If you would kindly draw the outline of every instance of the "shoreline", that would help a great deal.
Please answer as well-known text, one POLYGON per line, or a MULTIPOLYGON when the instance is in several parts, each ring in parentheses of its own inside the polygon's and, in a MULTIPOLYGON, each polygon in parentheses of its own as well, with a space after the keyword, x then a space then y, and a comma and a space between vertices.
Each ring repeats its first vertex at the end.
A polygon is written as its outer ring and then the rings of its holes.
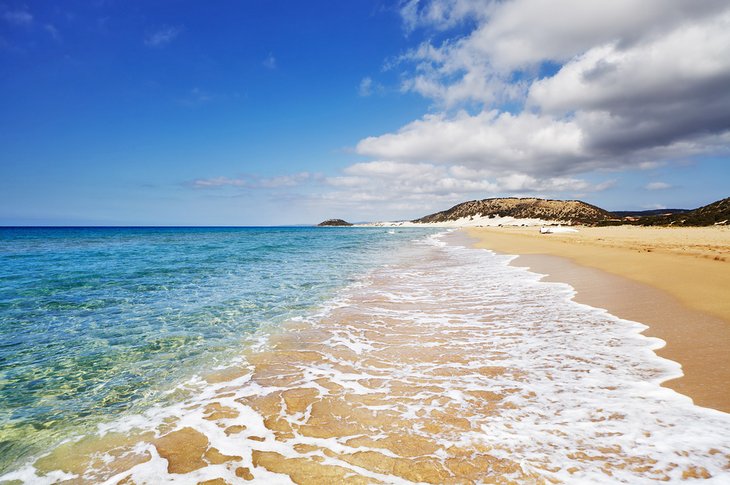
MULTIPOLYGON (((582 227, 580 235, 534 235, 535 230, 469 228, 464 232, 474 240, 471 246, 519 256, 510 264, 520 267, 529 267, 530 271, 545 275, 544 280, 567 283, 574 288, 576 302, 603 309, 620 318, 638 322, 650 327, 641 334, 662 339, 666 345, 654 352, 659 356, 677 362, 682 366, 683 376, 665 381, 661 385, 691 398, 695 404, 730 413, 730 394, 726 391, 730 378, 730 294, 730 286, 724 286, 725 279, 730 284, 730 269, 725 261, 685 249, 685 254, 665 242, 677 235, 686 236, 686 231, 674 234, 672 229, 664 229, 664 245, 652 237, 658 232, 652 229, 643 234, 641 227, 624 231, 605 227, 596 232, 582 227), (652 245, 655 252, 636 249, 643 244, 652 245), (686 298, 685 286, 694 298, 686 298), (673 272, 677 265, 682 267, 681 271, 673 272), (618 236, 611 240, 612 231, 618 236), (627 244, 628 235, 633 244, 627 244), (662 279, 661 284, 651 284, 662 279)), ((692 248, 691 240, 682 239, 683 248, 692 248)), ((711 251, 725 251, 715 245, 711 251)))
MULTIPOLYGON (((493 477, 520 482, 553 481, 582 484, 612 477, 627 484, 644 477, 679 481, 695 477, 718 477, 727 475, 729 414, 694 406, 688 398, 657 385, 664 376, 678 374, 677 364, 659 359, 648 348, 635 323, 572 301, 575 292, 568 286, 540 284, 541 274, 513 267, 516 258, 473 249, 473 240, 465 231, 449 231, 403 247, 395 264, 379 266, 310 313, 284 321, 255 346, 242 350, 243 361, 211 370, 182 390, 177 402, 140 416, 130 428, 125 420, 114 421, 102 430, 62 444, 4 478, 31 481, 37 477, 74 478, 94 483, 144 483, 177 478, 195 483, 282 482, 415 483, 474 482, 493 477), (699 433, 696 440, 685 440, 689 431, 699 433)), ((549 256, 518 262, 547 265, 549 256)), ((564 260, 553 258, 564 269, 564 260)))

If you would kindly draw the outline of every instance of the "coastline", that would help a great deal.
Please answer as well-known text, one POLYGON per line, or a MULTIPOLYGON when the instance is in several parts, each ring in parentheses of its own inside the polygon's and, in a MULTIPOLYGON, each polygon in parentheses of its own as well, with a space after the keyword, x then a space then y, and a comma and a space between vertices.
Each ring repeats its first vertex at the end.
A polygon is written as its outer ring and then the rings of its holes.
POLYGON ((726 256, 730 254, 730 233, 724 228, 647 228, 633 227, 581 228, 579 233, 542 235, 534 228, 469 228, 464 232, 476 240, 473 246, 520 256, 511 263, 545 275, 545 280, 570 284, 576 291, 575 301, 607 310, 620 318, 636 321, 649 326, 642 334, 664 340, 666 345, 656 351, 659 356, 680 363, 685 376, 664 382, 663 386, 690 397, 698 405, 730 413, 730 396, 727 392, 730 374, 730 268, 726 256))
POLYGON ((638 335, 643 327, 602 310, 570 301, 575 292, 567 284, 540 284, 541 275, 509 264, 516 258, 474 249, 466 232, 448 230, 401 246, 393 263, 373 268, 315 309, 282 322, 255 345, 243 350, 241 361, 210 369, 179 389, 175 403, 106 424, 99 432, 66 442, 1 479, 48 483, 71 478, 83 483, 153 483, 165 479, 195 483, 239 483, 241 479, 269 483, 430 483, 496 481, 583 483, 636 483, 638 479, 677 480, 728 475, 730 415, 693 405, 688 398, 657 385, 667 376, 678 375, 679 365, 657 357, 651 350, 662 342, 638 335))

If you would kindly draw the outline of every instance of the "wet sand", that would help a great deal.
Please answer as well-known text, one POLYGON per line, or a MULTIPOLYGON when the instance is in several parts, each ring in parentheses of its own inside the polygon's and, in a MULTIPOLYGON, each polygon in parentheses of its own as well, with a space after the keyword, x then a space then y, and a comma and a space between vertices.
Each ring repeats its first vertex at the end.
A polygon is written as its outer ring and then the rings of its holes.
POLYGON ((730 227, 692 228, 646 228, 630 226, 602 228, 580 228, 578 233, 542 235, 537 228, 485 228, 467 229, 468 234, 478 240, 477 246, 505 253, 522 255, 512 264, 530 267, 532 271, 549 275, 545 280, 566 282, 577 290, 576 301, 607 310, 619 317, 644 323, 650 327, 644 334, 661 338, 668 344, 656 354, 682 364, 684 376, 663 384, 692 398, 697 405, 730 412, 730 266, 730 227))

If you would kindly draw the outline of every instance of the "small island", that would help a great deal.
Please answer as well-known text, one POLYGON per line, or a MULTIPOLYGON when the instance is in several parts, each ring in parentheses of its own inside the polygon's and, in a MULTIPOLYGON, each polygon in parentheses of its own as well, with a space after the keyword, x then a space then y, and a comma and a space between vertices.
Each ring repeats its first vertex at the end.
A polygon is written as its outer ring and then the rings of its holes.
POLYGON ((341 219, 328 219, 318 224, 318 227, 326 227, 347 226, 352 226, 353 224, 341 219))

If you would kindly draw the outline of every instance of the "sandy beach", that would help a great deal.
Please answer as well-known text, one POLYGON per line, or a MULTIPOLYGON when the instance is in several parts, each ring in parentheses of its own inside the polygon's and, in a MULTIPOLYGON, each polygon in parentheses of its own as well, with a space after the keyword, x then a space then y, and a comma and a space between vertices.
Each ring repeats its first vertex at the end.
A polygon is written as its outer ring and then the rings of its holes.
POLYGON ((668 344, 657 354, 682 364, 684 377, 666 382, 665 386, 689 396, 699 405, 730 412, 730 395, 727 391, 730 375, 730 227, 680 228, 650 228, 631 226, 597 228, 584 226, 576 233, 541 235, 536 227, 486 228, 468 228, 467 233, 478 240, 477 246, 504 253, 521 255, 513 264, 519 266, 528 266, 533 271, 550 275, 546 280, 570 283, 577 291, 576 301, 608 310, 619 317, 642 322, 650 327, 644 334, 664 339, 668 344))

